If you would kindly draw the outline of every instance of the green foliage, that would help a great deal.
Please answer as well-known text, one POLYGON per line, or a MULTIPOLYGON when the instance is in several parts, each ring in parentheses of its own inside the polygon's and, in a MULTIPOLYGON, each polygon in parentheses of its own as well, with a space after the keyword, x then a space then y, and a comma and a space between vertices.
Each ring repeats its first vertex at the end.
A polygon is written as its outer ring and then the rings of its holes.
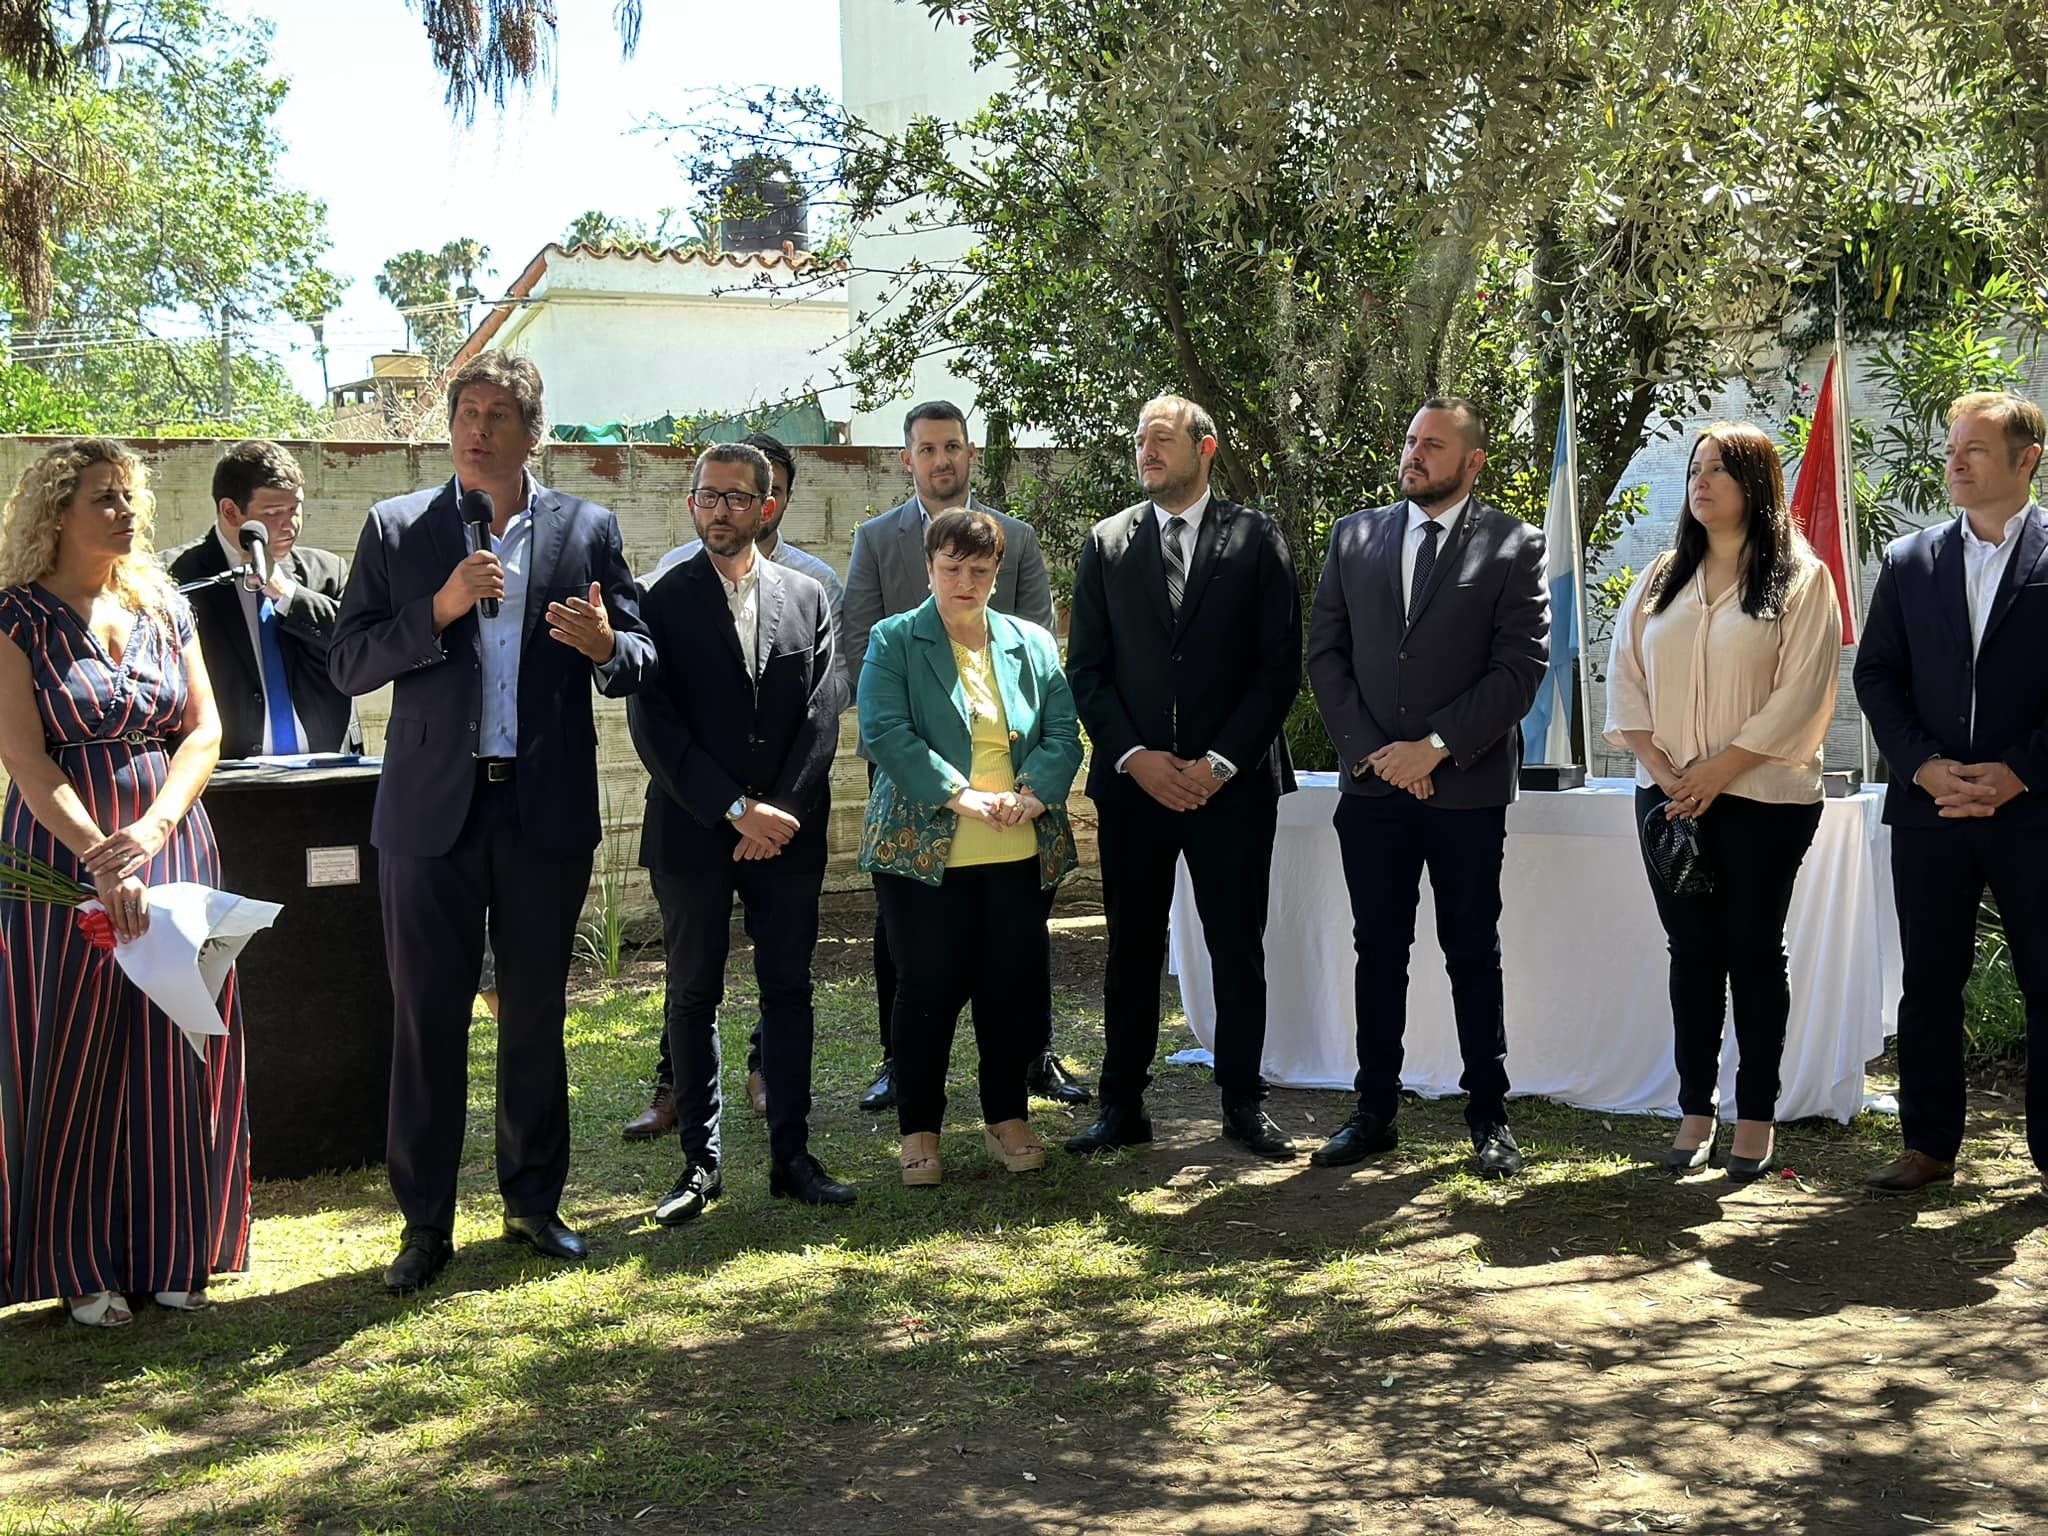
MULTIPOLYGON (((573 942, 573 955, 608 981, 617 981, 631 955, 627 937, 629 925, 626 903, 626 884, 633 864, 625 840, 610 831, 601 841, 597 857, 595 909, 580 922, 573 942)), ((612 827, 610 794, 605 795, 605 826, 612 827)))
MULTIPOLYGON (((1973 391, 2012 388, 2025 377, 2014 352, 2037 350, 2043 340, 2023 310, 2023 295, 2009 273, 1990 277, 1980 288, 1917 307, 1912 324, 1884 334, 1858 382, 1862 395, 1878 394, 1888 402, 1892 414, 1882 419, 1852 415, 1856 396, 1852 393, 1851 452, 1860 556, 1869 561, 1901 533, 1951 514, 1943 467, 1947 408, 1958 396, 1973 391)), ((1789 417, 1784 449, 1790 461, 1804 456, 1811 429, 1811 391, 1802 385, 1799 406, 1789 417)), ((1788 462, 1788 480, 1797 467, 1788 462)))
POLYGON ((0 108, 10 167, 0 178, 9 229, 0 269, 0 299, 13 313, 11 348, 16 362, 43 374, 58 392, 92 400, 101 430, 142 430, 147 415, 198 422, 242 409, 223 400, 220 373, 192 367, 189 344, 163 345, 162 337, 272 314, 309 275, 326 245, 324 205, 275 181, 279 142, 272 122, 288 86, 270 72, 265 25, 234 23, 200 0, 114 0, 110 3, 48 8, 66 55, 64 66, 37 80, 0 59, 0 108), (151 388, 140 398, 128 392, 139 374, 151 388))
POLYGON ((82 434, 97 430, 92 401, 56 382, 40 371, 9 361, 0 361, 0 434, 82 434))
POLYGON ((587 245, 601 250, 654 253, 691 250, 716 251, 715 243, 704 225, 675 207, 661 207, 653 223, 619 217, 593 209, 578 215, 565 230, 560 243, 566 248, 587 245))
POLYGON ((1980 1063, 2025 1058, 2027 1030, 2025 1001, 2019 991, 2012 963, 2009 941, 1995 904, 1987 897, 1980 908, 1974 968, 1965 990, 1965 1036, 1967 1058, 1980 1063))

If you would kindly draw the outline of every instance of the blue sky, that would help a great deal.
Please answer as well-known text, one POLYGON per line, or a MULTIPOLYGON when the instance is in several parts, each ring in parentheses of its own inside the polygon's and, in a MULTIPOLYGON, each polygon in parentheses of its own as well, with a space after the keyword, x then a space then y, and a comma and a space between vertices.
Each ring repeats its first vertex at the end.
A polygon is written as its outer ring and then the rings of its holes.
MULTIPOLYGON (((275 121, 286 147, 279 176, 325 200, 332 246, 325 265, 353 280, 340 310, 328 320, 329 370, 335 383, 363 376, 370 353, 402 345, 401 318, 375 291, 373 279, 387 256, 417 246, 436 248, 452 237, 472 236, 491 248, 491 275, 477 282, 487 295, 502 291, 533 255, 587 208, 651 221, 661 206, 688 204, 688 191, 657 134, 634 131, 653 116, 679 117, 709 88, 741 93, 772 83, 840 88, 837 0, 774 0, 769 6, 647 0, 638 51, 622 62, 609 0, 561 0, 554 83, 512 98, 502 112, 485 105, 469 128, 452 121, 417 13, 402 0, 292 0, 289 4, 229 3, 229 11, 271 22, 273 67, 291 81, 291 93, 275 121)), ((304 393, 317 398, 321 379, 308 332, 283 320, 253 328, 251 340, 278 353, 304 393)))

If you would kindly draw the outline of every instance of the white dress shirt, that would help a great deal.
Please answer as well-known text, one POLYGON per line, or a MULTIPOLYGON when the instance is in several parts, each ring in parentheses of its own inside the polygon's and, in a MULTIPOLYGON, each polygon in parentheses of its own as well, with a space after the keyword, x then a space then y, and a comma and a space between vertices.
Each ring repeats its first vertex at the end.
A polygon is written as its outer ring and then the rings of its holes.
MULTIPOLYGON (((1158 520, 1163 564, 1169 525, 1178 521, 1186 530, 1178 536, 1184 579, 1192 576, 1192 567, 1202 519, 1212 499, 1212 492, 1205 490, 1196 502, 1179 514, 1168 514, 1155 502, 1150 505, 1150 514, 1158 520)), ((1144 748, 1134 747, 1117 760, 1117 772, 1126 772, 1129 759, 1144 748)), ((1236 767, 1220 754, 1212 751, 1206 757, 1232 773, 1236 767)))
POLYGON ((1469 496, 1433 519, 1412 501, 1408 503, 1408 518, 1401 549, 1401 598, 1405 609, 1412 593, 1415 566, 1425 538, 1424 530, 1432 521, 1443 530, 1439 536, 1437 554, 1440 561, 1458 521, 1471 501, 1469 496))
MULTIPOLYGON (((2034 507, 2030 502, 2005 523, 2000 543, 1992 544, 1977 536, 1967 511, 1958 518, 1962 533, 1966 604, 1974 658, 1980 650, 1986 627, 1999 588, 2018 542, 2018 535, 2034 507)), ((1971 730, 1974 735, 1976 694, 1973 680, 1971 730)))
POLYGON ((730 580, 713 565, 726 598, 749 677, 757 677, 759 587, 760 581, 759 562, 761 557, 757 554, 749 569, 737 582, 730 580))
MULTIPOLYGON (((272 755, 276 748, 272 727, 268 680, 263 665, 259 608, 263 594, 251 591, 239 578, 233 585, 238 596, 245 621, 260 688, 264 699, 264 715, 260 755, 272 755)), ((248 554, 230 543, 217 521, 214 532, 230 568, 238 569, 249 563, 248 554)), ((295 582, 280 568, 273 567, 271 584, 279 593, 272 598, 273 608, 281 608, 295 590, 295 582)), ((301 752, 306 750, 307 735, 293 704, 292 718, 301 752)))

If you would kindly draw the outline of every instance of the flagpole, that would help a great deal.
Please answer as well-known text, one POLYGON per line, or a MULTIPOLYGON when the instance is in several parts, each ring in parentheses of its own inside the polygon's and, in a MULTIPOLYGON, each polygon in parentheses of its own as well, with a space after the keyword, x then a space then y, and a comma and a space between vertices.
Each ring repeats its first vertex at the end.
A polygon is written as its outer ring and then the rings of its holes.
POLYGON ((1591 727, 1594 700, 1590 673, 1589 602, 1584 573, 1577 453, 1575 370, 1571 313, 1566 307, 1559 327, 1564 347, 1563 390, 1562 408, 1565 422, 1566 487, 1571 537, 1572 570, 1575 602, 1574 633, 1578 651, 1577 673, 1581 692, 1580 727, 1586 776, 1593 777, 1593 737, 1591 727))
MULTIPOLYGON (((1856 639, 1860 646, 1864 627, 1863 568, 1857 512, 1850 435, 1851 416, 1845 334, 1845 308, 1838 260, 1834 266, 1834 355, 1836 378, 1836 470, 1845 544, 1844 573, 1850 588, 1848 595, 1850 613, 1854 614, 1856 639)), ((1859 701, 1858 712, 1861 780, 1866 784, 1873 781, 1873 738, 1859 701)))

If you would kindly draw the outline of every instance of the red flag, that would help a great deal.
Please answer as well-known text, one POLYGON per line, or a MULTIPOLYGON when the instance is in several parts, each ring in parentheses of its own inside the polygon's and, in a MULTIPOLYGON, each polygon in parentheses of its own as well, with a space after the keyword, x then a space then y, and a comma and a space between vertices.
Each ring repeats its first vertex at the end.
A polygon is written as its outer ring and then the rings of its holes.
POLYGON ((1845 509, 1839 467, 1848 460, 1835 435, 1847 425, 1837 421, 1837 358, 1830 357, 1791 498, 1791 519, 1832 575, 1842 619, 1842 644, 1848 646, 1856 641, 1846 560, 1847 545, 1845 509))

